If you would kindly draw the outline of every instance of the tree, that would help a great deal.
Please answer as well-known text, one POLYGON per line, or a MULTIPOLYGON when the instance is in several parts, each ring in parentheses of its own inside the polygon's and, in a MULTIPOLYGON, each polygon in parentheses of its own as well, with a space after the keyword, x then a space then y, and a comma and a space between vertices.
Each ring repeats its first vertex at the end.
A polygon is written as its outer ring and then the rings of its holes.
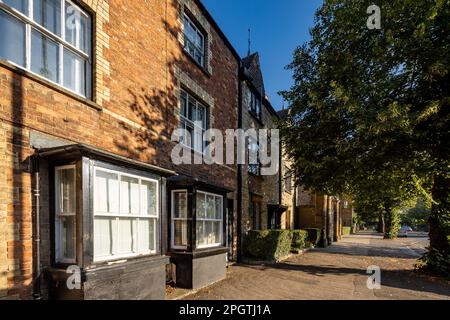
POLYGON ((418 197, 412 207, 406 209, 401 212, 401 221, 403 225, 414 227, 416 229, 423 229, 428 223, 430 216, 430 210, 431 204, 426 202, 423 197, 418 197))
POLYGON ((367 9, 374 1, 356 0, 326 0, 316 14, 315 24, 311 31, 311 40, 298 48, 289 67, 293 72, 294 84, 290 90, 282 93, 291 106, 290 116, 280 125, 288 155, 295 164, 295 175, 300 182, 308 187, 330 194, 348 193, 355 196, 363 190, 370 190, 378 196, 369 198, 376 199, 383 193, 383 179, 394 181, 400 192, 386 192, 386 201, 396 201, 402 198, 401 189, 409 195, 411 182, 433 202, 430 219, 430 249, 426 259, 430 269, 450 273, 450 120, 450 0, 423 1, 409 0, 377 0, 381 13, 381 29, 368 29, 367 24, 367 9), (438 268, 436 260, 441 261, 438 268))
POLYGON ((379 224, 379 232, 385 233, 385 239, 391 239, 396 238, 400 227, 400 210, 411 202, 416 196, 417 190, 415 190, 414 185, 408 178, 408 172, 400 168, 384 166, 383 170, 378 169, 374 172, 367 172, 363 175, 359 176, 355 186, 358 186, 352 190, 357 209, 363 212, 371 212, 377 216, 379 224))

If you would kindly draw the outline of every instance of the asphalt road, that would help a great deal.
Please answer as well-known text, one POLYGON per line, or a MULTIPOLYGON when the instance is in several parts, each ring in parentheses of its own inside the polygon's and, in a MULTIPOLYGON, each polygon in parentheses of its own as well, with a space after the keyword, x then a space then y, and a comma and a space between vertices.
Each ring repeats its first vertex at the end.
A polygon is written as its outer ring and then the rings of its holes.
POLYGON ((428 244, 428 238, 419 234, 410 238, 402 238, 394 240, 383 240, 380 235, 366 233, 346 237, 340 242, 325 249, 315 249, 303 255, 293 257, 282 263, 274 265, 236 265, 229 268, 227 279, 186 297, 187 300, 242 300, 268 300, 298 300, 321 299, 331 300, 390 299, 445 299, 450 300, 450 285, 448 281, 417 274, 413 271, 415 262, 422 254, 428 244), (367 287, 367 270, 368 266, 379 266, 381 271, 381 289, 372 290, 367 287))

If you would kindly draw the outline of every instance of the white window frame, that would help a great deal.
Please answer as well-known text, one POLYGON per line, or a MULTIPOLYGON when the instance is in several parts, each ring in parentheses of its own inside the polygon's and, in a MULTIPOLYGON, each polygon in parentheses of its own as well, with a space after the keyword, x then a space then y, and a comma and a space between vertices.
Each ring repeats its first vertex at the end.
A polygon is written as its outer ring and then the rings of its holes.
POLYGON ((171 193, 171 248, 173 249, 180 250, 187 249, 188 244, 185 246, 176 246, 174 242, 175 242, 175 221, 186 221, 186 232, 188 233, 193 231, 189 229, 189 225, 188 198, 188 191, 185 189, 180 189, 178 190, 172 190, 171 193), (175 199, 174 194, 176 193, 185 193, 186 195, 186 218, 174 218, 175 204, 175 199))
MULTIPOLYGON (((223 228, 224 212, 224 197, 221 195, 216 194, 199 190, 198 189, 197 194, 203 194, 205 197, 205 202, 206 200, 208 195, 213 196, 214 196, 214 200, 217 196, 217 198, 221 198, 221 204, 222 202, 221 209, 221 218, 219 219, 199 218, 197 214, 196 221, 196 227, 199 222, 200 222, 204 223, 204 227, 203 230, 207 230, 205 228, 205 222, 220 222, 220 240, 218 243, 205 245, 197 245, 198 239, 196 239, 196 248, 199 249, 203 249, 221 247, 223 246, 223 241, 224 233, 223 228)), ((197 230, 193 231, 197 233, 197 230)), ((197 210, 198 208, 198 203, 197 205, 197 210)), ((215 204, 214 202, 214 206, 215 208, 215 204)))
MULTIPOLYGON (((33 0, 28 0, 28 16, 24 14, 16 9, 9 6, 0 0, 0 9, 15 18, 25 26, 25 42, 24 46, 25 52, 25 67, 8 60, 9 63, 20 69, 25 70, 35 76, 67 90, 76 95, 90 99, 92 96, 92 79, 93 65, 92 61, 93 45, 93 35, 89 33, 89 42, 90 54, 84 52, 65 40, 65 32, 66 26, 65 15, 66 1, 78 9, 82 15, 89 18, 91 25, 91 30, 93 30, 93 18, 71 0, 61 0, 61 19, 60 23, 61 31, 61 35, 59 36, 48 30, 33 20, 33 0), (31 70, 31 36, 33 30, 49 38, 58 45, 58 62, 57 69, 59 81, 55 82, 31 70), (85 76, 86 95, 84 95, 69 88, 64 86, 64 48, 79 58, 86 61, 88 65, 86 69, 85 76)), ((80 75, 78 67, 75 74, 76 82, 76 86, 79 86, 80 75)), ((79 42, 77 33, 77 43, 79 42)), ((78 59, 76 64, 79 65, 78 59)))
POLYGON ((190 39, 189 38, 186 33, 186 30, 184 30, 184 50, 198 63, 203 67, 205 67, 205 59, 206 55, 205 50, 206 43, 205 42, 206 37, 188 15, 184 12, 183 15, 184 18, 183 23, 187 20, 187 22, 196 33, 198 35, 199 35, 202 40, 203 47, 199 47, 190 39), (187 39, 194 48, 194 50, 196 50, 200 53, 201 57, 201 62, 197 61, 195 54, 193 55, 189 52, 188 45, 186 42, 187 39))
POLYGON ((75 264, 77 259, 77 213, 77 195, 75 195, 74 212, 72 213, 61 213, 60 210, 60 184, 58 172, 64 170, 73 169, 75 174, 74 185, 74 189, 76 194, 77 190, 76 175, 76 165, 66 165, 64 166, 59 166, 54 168, 55 176, 54 182, 55 198, 55 259, 57 263, 69 264, 71 263, 75 264), (73 244, 74 258, 63 258, 61 255, 61 223, 60 219, 64 217, 74 217, 74 235, 73 244))
MULTIPOLYGON (((160 221, 160 185, 159 180, 148 178, 119 171, 104 168, 98 166, 94 167, 93 192, 94 194, 93 199, 94 203, 93 206, 94 210, 93 215, 94 219, 93 223, 95 223, 95 217, 112 218, 116 218, 118 229, 119 225, 118 221, 121 219, 132 219, 138 222, 142 219, 145 220, 155 220, 154 243, 154 249, 143 253, 139 253, 139 247, 135 254, 115 254, 103 257, 96 257, 94 249, 93 248, 94 263, 101 262, 112 261, 122 259, 153 255, 157 254, 160 243, 160 237, 158 237, 161 228, 160 221), (122 177, 134 178, 139 180, 140 186, 142 181, 152 182, 156 183, 156 215, 142 215, 141 202, 139 198, 139 214, 124 214, 120 213, 120 184, 119 186, 119 197, 118 201, 119 211, 118 213, 99 213, 95 212, 95 203, 96 199, 95 195, 96 185, 96 177, 97 171, 100 171, 118 175, 119 184, 122 177)), ((133 233, 134 240, 137 240, 139 235, 139 231, 137 227, 136 234, 133 233)), ((96 240, 93 234, 93 247, 96 240)), ((117 238, 119 235, 117 229, 117 238)))
POLYGON ((190 139, 191 145, 186 143, 187 139, 185 135, 180 142, 185 147, 201 154, 205 154, 206 150, 205 135, 208 125, 208 110, 206 106, 200 102, 186 91, 181 88, 179 111, 180 109, 180 128, 184 130, 186 135, 188 134, 188 130, 185 128, 189 127, 193 129, 190 139), (182 109, 182 101, 181 97, 184 95, 186 98, 186 115, 189 115, 189 110, 190 106, 189 102, 194 102, 196 110, 193 110, 191 114, 194 118, 195 111, 198 109, 202 109, 204 113, 204 119, 203 123, 199 124, 199 121, 194 121, 183 115, 181 111, 182 109), (196 134, 194 134, 199 131, 203 132, 201 142, 196 141, 196 134), (201 143, 202 149, 203 150, 199 150, 195 147, 200 143, 201 143))

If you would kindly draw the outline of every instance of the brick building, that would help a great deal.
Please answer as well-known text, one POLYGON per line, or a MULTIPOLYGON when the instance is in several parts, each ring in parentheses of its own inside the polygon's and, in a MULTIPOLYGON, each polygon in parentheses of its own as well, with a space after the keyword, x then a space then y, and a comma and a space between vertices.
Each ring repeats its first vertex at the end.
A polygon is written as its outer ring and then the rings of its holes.
POLYGON ((170 154, 177 143, 170 140, 174 129, 182 128, 193 134, 180 137, 184 151, 203 155, 204 147, 196 134, 212 127, 223 130, 237 127, 239 57, 202 4, 196 0, 125 1, 121 0, 74 0, 28 1, 0 0, 0 7, 0 187, 0 297, 29 299, 34 295, 45 298, 108 299, 163 299, 167 264, 173 263, 176 282, 184 287, 199 287, 225 277, 226 245, 236 230, 236 165, 174 165, 170 154), (80 289, 66 290, 67 266, 79 266, 82 282, 80 289))

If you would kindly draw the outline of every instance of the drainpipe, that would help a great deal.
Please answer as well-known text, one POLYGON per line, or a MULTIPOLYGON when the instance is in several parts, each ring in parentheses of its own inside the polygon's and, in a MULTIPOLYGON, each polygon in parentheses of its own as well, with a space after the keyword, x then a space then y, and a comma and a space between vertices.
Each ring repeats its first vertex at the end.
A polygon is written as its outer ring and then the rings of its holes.
MULTIPOLYGON (((240 262, 242 257, 242 222, 243 224, 242 217, 242 165, 238 163, 237 166, 237 246, 236 244, 237 250, 237 261, 240 262)), ((242 117, 242 67, 240 62, 238 78, 238 128, 241 129, 243 124, 242 117)))
POLYGON ((32 160, 33 166, 33 171, 35 178, 35 188, 33 191, 35 199, 35 234, 34 238, 35 246, 35 264, 34 262, 35 269, 33 283, 33 296, 35 300, 41 300, 41 271, 40 248, 40 185, 39 164, 39 160, 38 156, 34 156, 32 160))

